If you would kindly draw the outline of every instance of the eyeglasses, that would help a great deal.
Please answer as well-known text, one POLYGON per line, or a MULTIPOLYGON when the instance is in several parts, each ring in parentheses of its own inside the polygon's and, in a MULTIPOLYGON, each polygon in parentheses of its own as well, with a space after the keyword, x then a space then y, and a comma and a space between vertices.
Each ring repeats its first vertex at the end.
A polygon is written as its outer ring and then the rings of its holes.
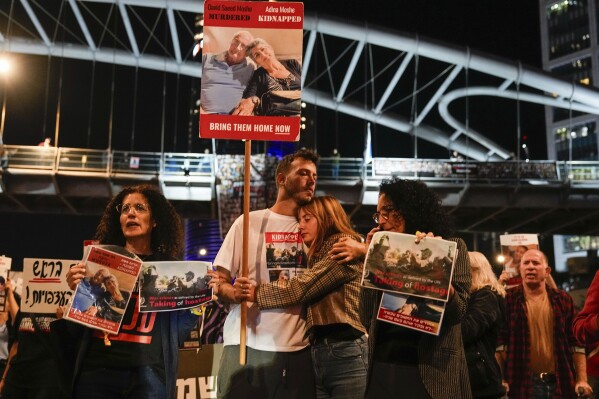
POLYGON ((385 208, 384 206, 380 212, 375 212, 372 216, 373 221, 378 224, 384 220, 385 221, 389 220, 390 214, 394 209, 392 206, 386 206, 385 208))
POLYGON ((149 205, 147 204, 140 203, 132 204, 126 203, 128 204, 120 204, 116 206, 116 209, 118 213, 123 214, 129 214, 131 210, 135 210, 136 213, 145 213, 149 211, 149 205))

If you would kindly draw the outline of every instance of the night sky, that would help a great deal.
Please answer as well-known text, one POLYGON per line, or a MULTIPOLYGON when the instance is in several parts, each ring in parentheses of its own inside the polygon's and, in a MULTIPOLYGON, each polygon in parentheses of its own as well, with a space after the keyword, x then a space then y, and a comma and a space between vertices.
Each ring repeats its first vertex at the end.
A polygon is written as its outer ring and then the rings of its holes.
MULTIPOLYGON (((376 25, 384 27, 465 48, 514 61, 519 60, 523 65, 542 69, 538 1, 480 1, 466 0, 444 1, 425 0, 413 1, 407 0, 366 2, 355 0, 333 0, 329 1, 305 1, 306 10, 314 10, 319 13, 349 19, 365 25, 376 25)), ((473 110, 470 114, 471 126, 487 135, 509 151, 517 152, 518 142, 516 134, 516 102, 482 97, 476 97, 471 103, 473 110)), ((542 106, 520 103, 521 133, 527 136, 532 159, 547 159, 546 148, 544 110, 542 106)), ((373 139, 373 155, 385 157, 413 157, 410 151, 398 155, 396 141, 408 142, 405 138, 398 139, 396 133, 383 132, 373 139)), ((431 149, 426 157, 448 158, 447 152, 437 147, 431 149)), ((352 146, 337 139, 342 155, 350 151, 350 156, 361 156, 352 151, 352 146)), ((330 121, 321 125, 334 126, 335 122, 330 121)), ((323 147, 328 150, 326 142, 323 147)))
MULTIPOLYGON (((469 46, 473 49, 509 59, 520 60, 526 65, 541 68, 538 1, 416 0, 365 1, 361 0, 320 0, 305 2, 305 11, 353 20, 361 24, 385 26, 403 32, 417 33, 423 37, 439 40, 458 46, 469 46)), ((73 97, 65 94, 59 146, 107 149, 107 121, 88 116, 90 107, 109 113, 111 65, 97 64, 93 73, 89 63, 79 61, 61 62, 59 58, 51 60, 51 73, 69 77, 61 82, 54 79, 47 89, 51 93, 57 93, 60 83, 65 93, 78 93, 73 97)), ((98 217, 57 216, 16 214, 1 214, 0 252, 16 258, 43 256, 47 257, 78 258, 81 252, 80 239, 93 237, 98 217)), ((22 63, 19 68, 20 78, 7 87, 8 94, 5 144, 35 145, 46 136, 53 137, 56 102, 46 101, 47 60, 43 57, 16 56, 22 63)), ((139 71, 138 98, 153 103, 152 108, 141 105, 136 111, 135 138, 131 133, 133 124, 123 115, 131 115, 133 72, 130 68, 117 74, 116 81, 124 89, 117 93, 120 104, 116 104, 113 149, 125 149, 132 147, 141 151, 157 151, 156 140, 146 139, 143 134, 149 128, 161 124, 160 113, 151 111, 159 108, 162 100, 155 87, 167 84, 171 93, 176 93, 177 84, 182 92, 187 85, 200 85, 197 80, 167 76, 157 72, 139 71)), ((166 122, 168 126, 175 125, 183 132, 167 137, 165 151, 201 152, 210 145, 197 139, 197 131, 186 131, 189 99, 178 100, 170 93, 166 106, 179 109, 166 122)), ((492 138, 512 151, 517 147, 516 136, 504 133, 503 120, 514 119, 515 105, 510 102, 488 105, 488 110, 473 117, 473 122, 492 126, 497 135, 492 138)), ((533 159, 546 159, 543 108, 539 106, 522 106, 522 131, 528 135, 533 159)), ((326 155, 334 146, 338 146, 342 156, 361 157, 362 146, 338 140, 334 144, 322 133, 318 139, 319 151, 326 155)), ((373 139, 373 156, 398 156, 393 145, 398 136, 385 133, 373 139)), ((319 132, 331 127, 331 118, 322 112, 317 122, 319 132)), ((342 117, 338 120, 340 130, 351 127, 355 120, 342 117)), ((446 151, 434 154, 440 157, 447 157, 446 151)))

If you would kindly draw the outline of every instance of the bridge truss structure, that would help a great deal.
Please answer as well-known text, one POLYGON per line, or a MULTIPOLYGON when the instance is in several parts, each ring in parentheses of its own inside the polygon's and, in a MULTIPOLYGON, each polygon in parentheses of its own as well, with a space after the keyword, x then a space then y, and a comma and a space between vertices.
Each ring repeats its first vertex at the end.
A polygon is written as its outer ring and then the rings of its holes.
MULTIPOLYGON (((599 93, 592 89, 567 82, 543 72, 512 61, 503 60, 462 48, 378 27, 334 19, 312 13, 306 9, 303 65, 303 100, 309 104, 359 118, 403 135, 408 135, 443 148, 456 151, 478 161, 508 159, 512 155, 509 150, 498 145, 485 131, 485 127, 474 127, 469 124, 468 103, 483 97, 492 97, 556 107, 593 114, 599 113, 599 93)), ((12 0, 3 2, 0 11, 0 52, 42 55, 99 62, 166 72, 201 78, 201 62, 193 56, 194 36, 197 32, 196 17, 203 12, 203 1, 186 0, 12 0)))
MULTIPOLYGON (((302 100, 316 109, 330 110, 385 129, 411 145, 411 157, 422 158, 417 143, 424 142, 445 150, 456 151, 475 161, 503 161, 513 157, 509 149, 498 144, 484 126, 473 126, 469 110, 474 102, 490 98, 513 101, 515 111, 521 102, 561 108, 576 112, 599 114, 599 91, 565 81, 550 74, 518 63, 393 30, 314 14, 307 7, 304 24, 303 85, 302 100)), ((0 53, 53 57, 148 70, 201 79, 201 61, 193 52, 197 40, 199 16, 203 13, 203 1, 189 0, 11 0, 0 3, 0 53)), ((492 226, 499 220, 502 227, 519 226, 518 220, 530 220, 536 223, 560 212, 560 223, 574 230, 597 231, 588 224, 589 209, 598 217, 594 204, 596 185, 572 188, 567 182, 545 187, 496 187, 500 192, 511 193, 503 200, 475 214, 472 209, 486 206, 479 200, 489 193, 488 185, 478 191, 475 201, 466 201, 473 190, 470 184, 448 182, 456 198, 454 215, 471 219, 466 230, 477 231, 480 219, 492 226)), ((348 202, 356 205, 353 215, 360 215, 362 205, 367 219, 374 205, 373 200, 364 201, 364 193, 376 194, 377 180, 369 183, 367 175, 350 188, 360 194, 348 202)), ((49 194, 39 189, 39 181, 30 190, 22 180, 19 184, 18 203, 27 208, 26 198, 49 194)), ((520 134, 518 112, 514 112, 516 134, 520 134)), ((61 191, 53 175, 48 184, 61 191)), ((364 145, 361 135, 355 145, 364 145)), ((2 192, 10 194, 10 187, 4 187, 2 192)), ((70 211, 79 212, 76 206, 69 206, 70 211)), ((4 128, 4 108, 0 133, 4 128)), ((185 189, 193 190, 186 180, 185 189)), ((558 232, 552 225, 547 231, 558 232)), ((122 181, 135 181, 129 177, 122 181)))

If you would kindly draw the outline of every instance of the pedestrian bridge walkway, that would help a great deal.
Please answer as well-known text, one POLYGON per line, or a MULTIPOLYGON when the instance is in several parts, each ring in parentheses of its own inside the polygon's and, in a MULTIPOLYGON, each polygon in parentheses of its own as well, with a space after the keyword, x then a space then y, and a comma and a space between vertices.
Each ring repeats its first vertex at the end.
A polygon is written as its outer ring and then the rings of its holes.
MULTIPOLYGON (((421 180, 438 192, 446 206, 455 217, 461 231, 533 232, 543 234, 599 234, 599 161, 558 162, 554 161, 474 161, 435 159, 374 158, 367 163, 361 158, 342 158, 338 161, 324 157, 319 166, 318 195, 331 194, 341 200, 357 225, 372 226, 370 216, 375 210, 379 185, 382 179, 392 177, 421 180)), ((243 169, 235 156, 198 153, 169 153, 5 145, 0 178, 0 212, 100 214, 108 200, 124 186, 144 182, 157 185, 184 217, 216 218, 218 213, 217 185, 224 181, 242 180, 243 169)))

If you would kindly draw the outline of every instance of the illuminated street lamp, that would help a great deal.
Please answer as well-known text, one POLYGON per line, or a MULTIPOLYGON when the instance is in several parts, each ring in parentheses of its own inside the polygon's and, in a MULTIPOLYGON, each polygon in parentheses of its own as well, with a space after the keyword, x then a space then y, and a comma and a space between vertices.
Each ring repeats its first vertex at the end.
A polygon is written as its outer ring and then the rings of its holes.
POLYGON ((8 59, 4 57, 0 58, 0 75, 2 76, 6 76, 10 71, 11 67, 10 63, 8 59))
POLYGON ((3 55, 0 59, 0 76, 3 80, 3 94, 2 109, 0 117, 0 139, 2 139, 4 134, 4 130, 6 113, 6 104, 7 90, 6 79, 10 72, 11 68, 11 64, 8 58, 3 55))

